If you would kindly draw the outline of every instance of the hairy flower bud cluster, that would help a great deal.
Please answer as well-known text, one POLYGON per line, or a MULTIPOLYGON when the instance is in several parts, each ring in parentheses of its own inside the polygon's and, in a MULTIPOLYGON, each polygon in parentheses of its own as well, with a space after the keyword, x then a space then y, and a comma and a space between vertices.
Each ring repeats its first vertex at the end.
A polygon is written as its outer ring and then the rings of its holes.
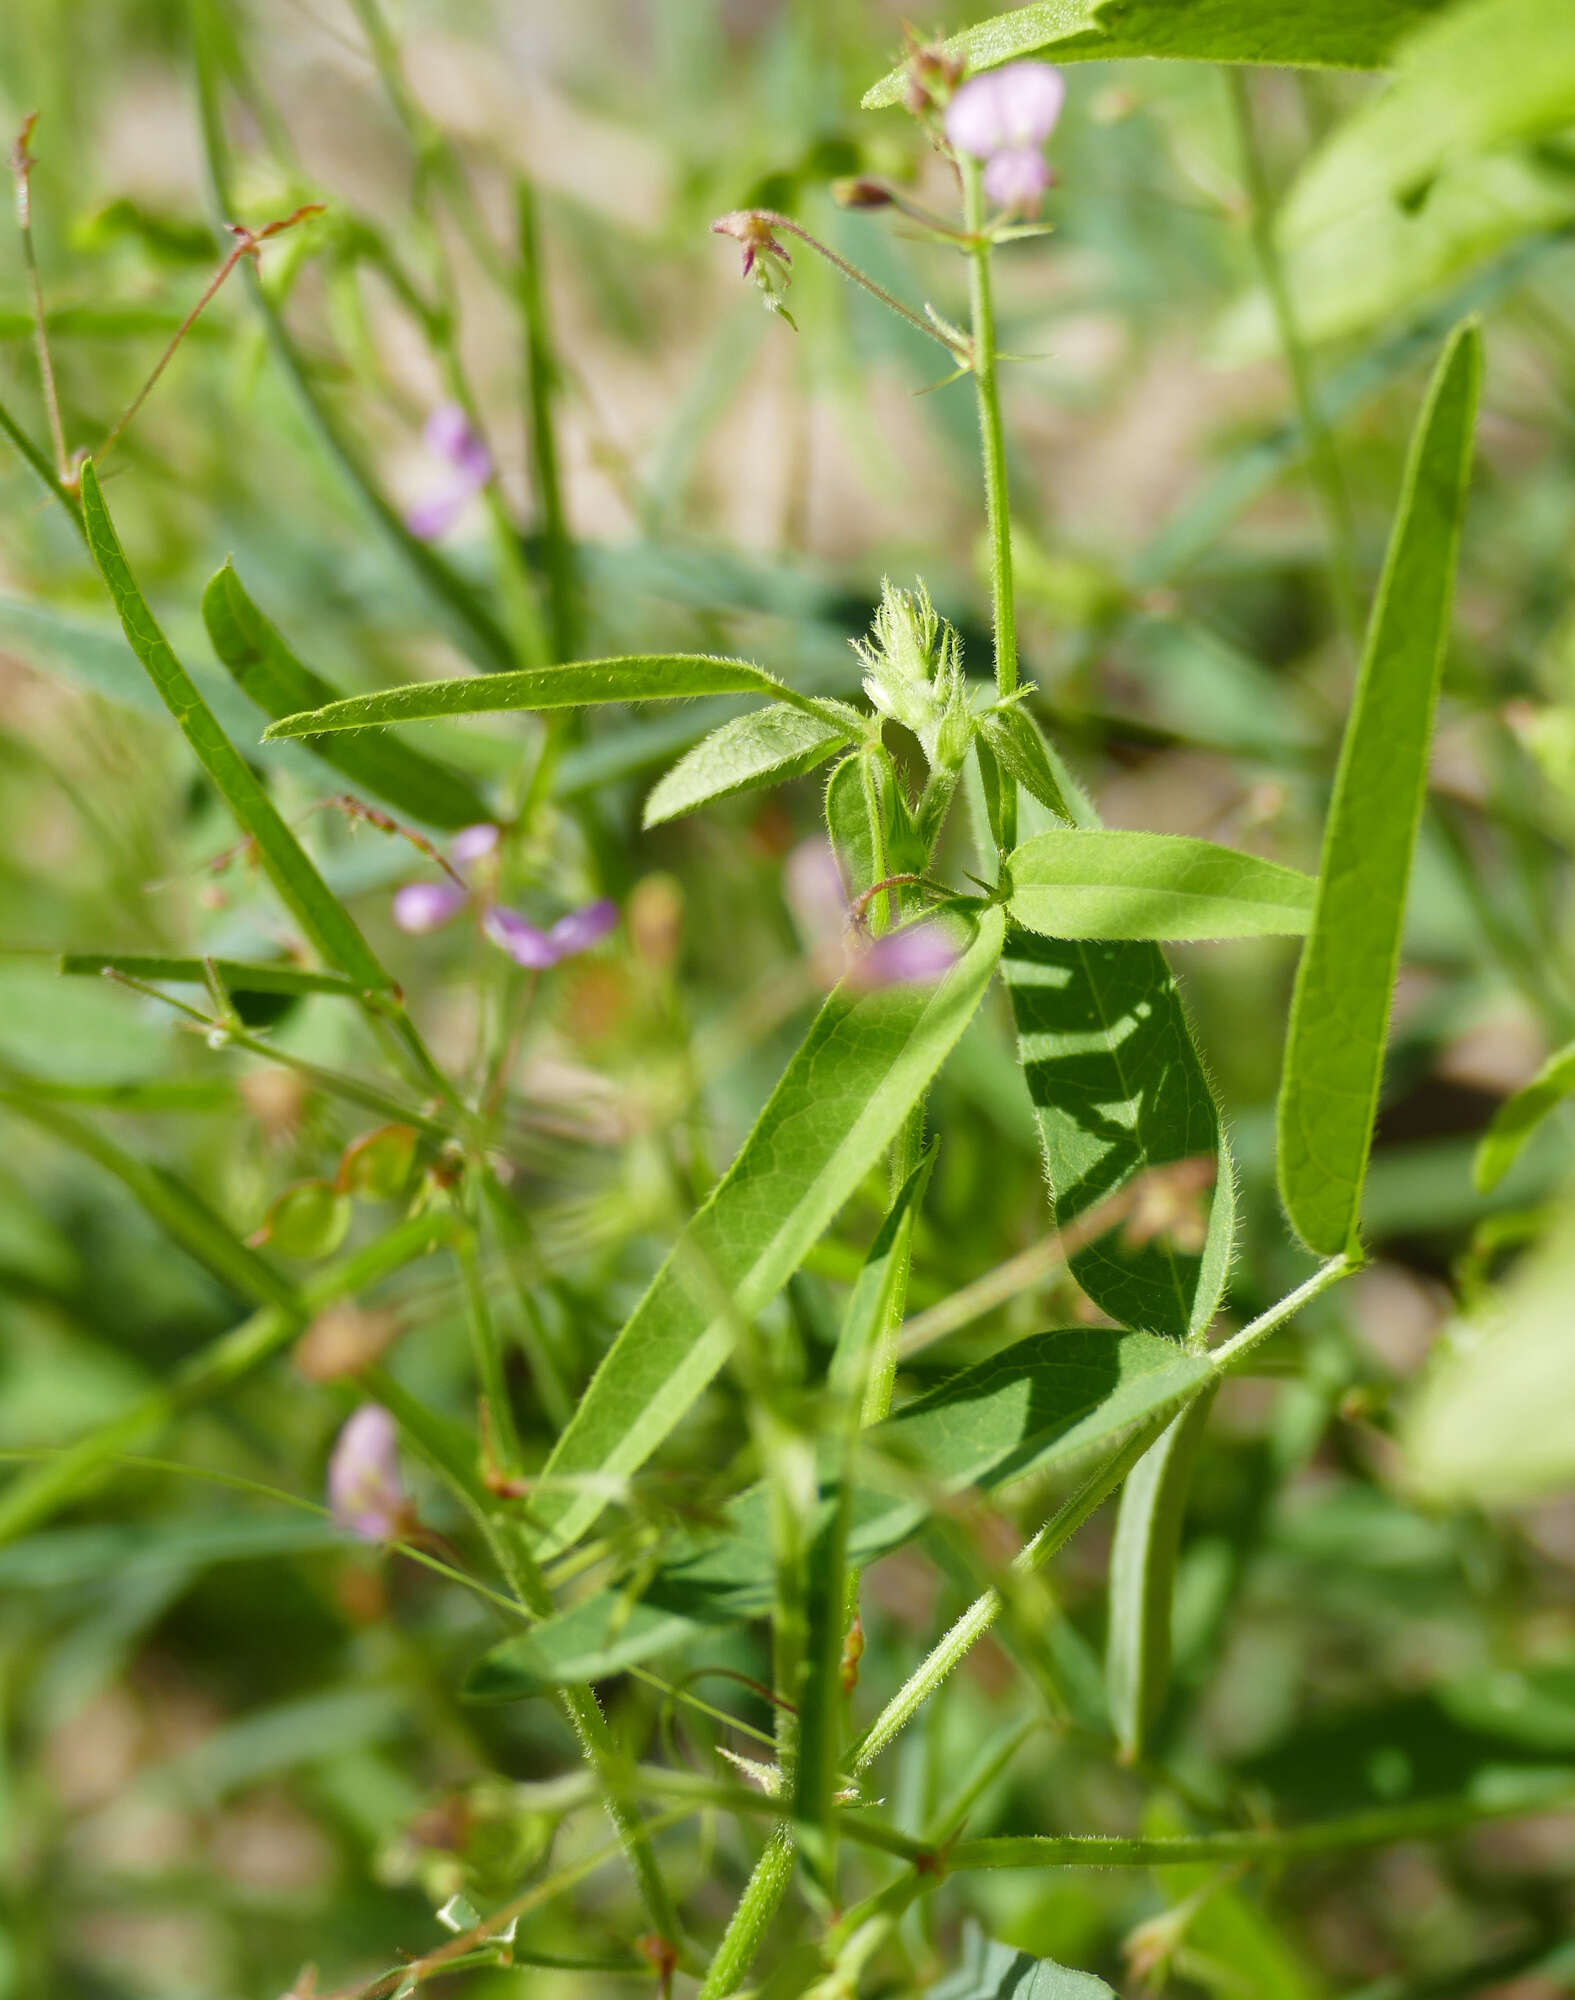
POLYGON ((963 675, 960 643, 954 629, 938 616, 922 581, 912 593, 895 587, 886 580, 869 639, 851 642, 865 666, 864 691, 876 710, 910 730, 918 738, 932 766, 957 767, 963 762, 972 733, 963 675))

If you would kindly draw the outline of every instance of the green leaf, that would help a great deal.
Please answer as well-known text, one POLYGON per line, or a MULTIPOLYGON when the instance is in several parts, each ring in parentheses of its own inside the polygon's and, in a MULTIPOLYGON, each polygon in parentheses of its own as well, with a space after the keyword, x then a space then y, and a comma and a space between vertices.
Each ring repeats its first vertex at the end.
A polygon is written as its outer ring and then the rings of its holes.
MULTIPOLYGON (((1037 53, 1060 62, 1136 56, 1218 62, 1367 69, 1385 65, 1400 35, 1428 15, 1431 0, 1043 0, 994 17, 950 38, 944 46, 976 71, 1037 53)), ((864 94, 864 109, 900 104, 907 82, 907 67, 899 65, 864 94)))
POLYGON ((0 1082, 0 1105, 45 1130, 116 1177, 157 1225, 233 1294, 263 1304, 293 1309, 298 1301, 291 1285, 242 1241, 183 1180, 165 1168, 136 1158, 58 1103, 35 1097, 26 1078, 8 1072, 0 1082))
POLYGON ((1174 1214, 1161 1210, 1162 1225, 1146 1231, 1126 1217, 1071 1256, 1069 1268, 1090 1298, 1122 1323, 1181 1337, 1204 1329, 1223 1289, 1233 1218, 1234 1194, 1229 1157, 1212 1094, 1197 1057, 1172 973, 1158 947, 1151 943, 1050 940, 1012 929, 1002 962, 1019 1038, 1019 1053, 1039 1128, 1057 1223, 1062 1230, 1142 1175, 1166 1203, 1161 1174, 1175 1186, 1174 1214))
POLYGON ((1197 1454, 1213 1402, 1213 1390, 1195 1398, 1171 1423, 1128 1475, 1122 1489, 1110 1560, 1106 1687, 1111 1720, 1124 1760, 1135 1762, 1164 1703, 1170 1672, 1172 1603, 1184 1510, 1197 1454))
POLYGON ((986 1939, 971 1922, 964 1933, 961 1963, 954 1973, 926 1990, 926 2000, 1118 2000, 1112 1988, 1097 1977, 986 1939))
POLYGON ((675 819, 718 798, 796 777, 812 769, 853 739, 851 730, 779 702, 727 722, 696 745, 659 781, 646 800, 643 823, 648 828, 675 819))
POLYGON ((1301 1238, 1320 1254, 1335 1255, 1356 1245, 1362 1191, 1378 1095, 1410 870, 1425 793, 1429 745, 1449 625, 1458 542, 1466 503, 1481 365, 1480 335, 1470 323, 1456 332, 1439 363, 1413 439, 1405 483, 1340 756, 1326 829, 1313 922, 1297 976, 1278 1111, 1279 1183, 1288 1216, 1301 1238))
POLYGON ((759 1313, 785 1282, 882 1154, 976 1010, 1000 955, 1004 921, 999 911, 985 910, 956 964, 936 986, 904 984, 862 993, 844 983, 830 995, 729 1171, 685 1232, 597 1371, 545 1467, 532 1514, 558 1548, 582 1534, 605 1505, 606 1485, 632 1474, 661 1442, 724 1363, 734 1342, 736 1324, 759 1313))
POLYGON ((1044 935, 1065 938, 1202 940, 1305 932, 1312 908, 1315 883, 1298 871, 1199 839, 1162 834, 1062 827, 1025 840, 1010 856, 1008 909, 1015 922, 1044 935))
POLYGON ((1061 820, 1075 819, 1038 727, 1020 704, 1015 703, 980 719, 980 732, 999 765, 1051 813, 1061 820))
POLYGON ((1544 1119, 1575 1091, 1575 1042, 1552 1054, 1533 1078, 1498 1107, 1476 1152, 1473 1175, 1478 1189, 1485 1194, 1498 1186, 1544 1119))
POLYGON ((747 662, 706 655, 668 654, 615 658, 408 684, 338 701, 273 723, 264 733, 266 740, 495 711, 538 711, 606 703, 680 699, 728 693, 782 694, 782 684, 762 669, 747 662))
MULTIPOLYGON (((854 1495, 846 1545, 848 1561, 862 1565, 904 1543, 924 1525, 934 1506, 973 1488, 985 1490, 1063 1465, 1173 1408, 1210 1380, 1208 1357, 1179 1350, 1170 1340, 1108 1328, 1080 1328, 1034 1335, 955 1377, 864 1435, 864 1473, 854 1495)), ((773 1595, 768 1492, 757 1484, 728 1503, 720 1530, 681 1535, 638 1604, 617 1590, 604 1590, 525 1635, 495 1646, 473 1670, 465 1689, 472 1699, 516 1699, 574 1679, 602 1677, 692 1636, 697 1626, 737 1621, 769 1610, 773 1595)), ((819 1535, 837 1503, 828 1489, 811 1528, 819 1535)))
POLYGON ((232 994, 259 993, 295 995, 326 994, 359 999, 361 988, 339 975, 303 969, 285 962, 258 962, 125 953, 64 953, 57 968, 66 976, 101 976, 110 970, 147 982, 164 982, 205 986, 207 969, 210 965, 226 991, 232 994))
POLYGON ((224 735, 207 704, 165 640, 131 572, 109 516, 92 462, 86 461, 81 474, 84 517, 89 548, 105 582, 131 646, 198 759, 255 848, 260 865, 316 950, 365 991, 393 987, 349 916, 333 896, 242 757, 224 735))
MULTIPOLYGON (((1298 333, 1308 344, 1345 339, 1404 320, 1424 300, 1467 275, 1491 256, 1532 235, 1565 229, 1575 217, 1575 182, 1565 167, 1508 152, 1466 159, 1443 168, 1420 207, 1403 207, 1385 195, 1300 234, 1281 253, 1298 333)), ((1278 333, 1267 293, 1255 289, 1229 311, 1213 340, 1214 355, 1228 366, 1263 360, 1278 353, 1278 333)))
POLYGON ((1570 1398, 1570 1301, 1575 1292, 1575 1228, 1568 1216, 1549 1244, 1526 1258, 1491 1305, 1441 1340, 1401 1435, 1411 1483, 1427 1499, 1445 1504, 1520 1505, 1575 1485, 1575 1405, 1570 1398))
POLYGON ((1557 131, 1575 118, 1575 14, 1564 0, 1466 0, 1410 36, 1398 52, 1396 75, 1386 90, 1364 101, 1335 131, 1304 169, 1282 207, 1278 230, 1287 244, 1351 218, 1375 203, 1424 197, 1439 170, 1512 143, 1557 131))
MULTIPOLYGON (((274 720, 342 700, 339 689, 299 661, 278 632, 252 601, 228 562, 210 580, 202 600, 203 618, 216 653, 243 692, 274 720)), ((376 737, 339 744, 306 743, 305 748, 347 779, 424 824, 444 829, 459 829, 491 818, 489 805, 465 778, 396 738, 376 737)))

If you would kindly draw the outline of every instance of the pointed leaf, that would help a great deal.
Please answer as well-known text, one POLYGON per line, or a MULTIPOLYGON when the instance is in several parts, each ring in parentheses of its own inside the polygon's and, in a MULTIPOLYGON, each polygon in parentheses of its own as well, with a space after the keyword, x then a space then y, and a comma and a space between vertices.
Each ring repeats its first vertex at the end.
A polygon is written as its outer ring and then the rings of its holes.
POLYGON ((793 778, 812 769, 852 740, 852 731, 779 702, 729 721, 692 748, 656 785, 646 800, 643 824, 649 828, 689 813, 717 798, 793 778))
POLYGON ((704 655, 669 654, 613 658, 403 685, 339 701, 277 721, 264 732, 266 739, 305 736, 467 714, 517 710, 538 711, 614 702, 681 699, 728 693, 781 694, 783 685, 764 670, 747 662, 704 655))
POLYGON ((1000 956, 1004 920, 997 909, 980 912, 962 956, 936 985, 903 984, 866 992, 845 982, 829 997, 731 1168, 686 1231, 600 1366, 547 1464, 532 1514, 558 1548, 580 1536, 602 1510, 605 1491, 571 1482, 611 1482, 633 1473, 671 1430, 728 1357, 739 1320, 752 1318, 776 1294, 881 1155, 975 1012, 1000 956))
POLYGON ((1199 940, 1304 933, 1311 915, 1315 883, 1298 871, 1202 840, 1162 834, 1065 827, 1039 834, 1019 845, 1008 861, 1011 885, 1008 909, 1016 922, 1043 935, 1064 938, 1199 940))
MULTIPOLYGON (((1035 4, 990 18, 950 38, 944 46, 975 71, 1036 54, 1057 62, 1132 57, 1358 69, 1383 67, 1401 33, 1427 16, 1429 0, 1040 0, 1035 4)), ((907 81, 906 66, 898 66, 867 91, 862 103, 867 110, 900 104, 907 81)))
POLYGON ((1406 479, 1342 748, 1326 828, 1315 910, 1295 989, 1278 1112, 1279 1186, 1290 1221, 1311 1249, 1332 1256, 1354 1245, 1378 1095, 1411 863, 1426 788, 1428 752, 1449 625, 1457 550, 1467 494, 1481 365, 1481 336, 1469 324, 1456 332, 1438 366, 1413 439, 1406 479))
POLYGON ((1483 1193, 1493 1190, 1506 1175, 1543 1120, 1575 1091, 1575 1042, 1552 1054, 1533 1078, 1498 1107, 1477 1150, 1474 1169, 1476 1185, 1483 1193))
MULTIPOLYGON (((254 604, 228 562, 210 580, 202 600, 204 621, 216 653, 243 692, 272 719, 342 700, 339 689, 299 661, 273 625, 254 604)), ((422 823, 447 830, 471 826, 492 817, 487 803, 465 778, 392 736, 323 744, 307 741, 305 748, 347 779, 422 823)))
POLYGON ((1118 2000, 1113 1990, 1100 1978, 989 1940, 971 1923, 964 1933, 962 1959, 957 1971, 926 1990, 926 2000, 1118 2000))
POLYGON ((165 639, 132 574, 104 502, 94 466, 90 460, 81 468, 83 511, 89 547, 110 594, 130 644, 207 774, 254 845, 262 868, 314 947, 362 990, 389 989, 392 985, 348 914, 335 899, 244 760, 223 733, 206 703, 165 639))

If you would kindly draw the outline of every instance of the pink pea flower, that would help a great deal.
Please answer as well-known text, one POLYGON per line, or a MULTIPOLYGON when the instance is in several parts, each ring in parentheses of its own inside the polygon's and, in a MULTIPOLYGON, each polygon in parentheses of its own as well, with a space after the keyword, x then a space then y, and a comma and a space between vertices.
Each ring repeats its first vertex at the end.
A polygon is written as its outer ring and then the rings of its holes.
POLYGON ((786 861, 785 894, 820 978, 829 986, 841 979, 854 988, 866 991, 899 984, 933 984, 945 976, 959 957, 957 946, 940 924, 930 920, 911 922, 871 943, 853 922, 837 862, 827 841, 811 838, 794 849, 786 861))
POLYGON ((443 464, 446 476, 406 512, 405 524, 411 534, 424 541, 438 540, 453 527, 474 495, 490 481, 493 465, 487 446, 472 428, 464 410, 456 403, 445 403, 433 410, 424 428, 423 441, 428 453, 443 464))
POLYGON ((950 144, 958 151, 984 162, 984 189, 992 201, 1015 213, 1034 213, 1050 180, 1050 171, 1042 156, 1043 147, 1057 123, 1065 97, 1065 80, 1054 66, 1034 61, 1019 61, 968 79, 957 91, 946 108, 945 127, 950 144))
MULTIPOLYGON (((482 933, 526 970, 544 970, 593 947, 616 926, 619 911, 611 901, 603 898, 569 912, 544 931, 514 909, 496 903, 490 894, 491 872, 483 870, 478 880, 467 883, 455 880, 406 884, 394 894, 392 912, 396 926, 408 934, 424 934, 444 926, 468 906, 479 909, 482 933)), ((456 870, 467 874, 496 851, 501 832, 495 825, 483 824, 461 830, 452 841, 449 854, 456 870)))
POLYGON ((383 1543, 404 1539, 413 1524, 413 1511, 401 1483, 394 1421, 385 1409, 375 1404, 364 1404, 355 1411, 342 1428, 330 1456, 327 1476, 328 1504, 337 1523, 366 1541, 383 1543))

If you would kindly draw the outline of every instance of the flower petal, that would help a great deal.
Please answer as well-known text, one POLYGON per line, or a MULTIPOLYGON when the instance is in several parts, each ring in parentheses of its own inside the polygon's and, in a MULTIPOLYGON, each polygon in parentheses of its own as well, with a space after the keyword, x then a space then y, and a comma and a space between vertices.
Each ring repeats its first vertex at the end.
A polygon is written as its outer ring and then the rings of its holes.
POLYGON ((614 928, 618 920, 617 906, 609 899, 600 899, 567 914, 553 925, 547 935, 549 942, 559 958, 577 954, 590 948, 614 928))
POLYGON ((396 892, 393 899, 393 916, 396 926, 406 933, 419 935, 435 930, 450 921, 468 900, 467 892, 457 884, 424 882, 405 885, 396 892))
POLYGON ((341 1430, 330 1457, 327 1480, 329 1507, 339 1524, 366 1540, 381 1542, 399 1539, 405 1527, 409 1507, 400 1480, 395 1422, 380 1405, 365 1404, 356 1410, 341 1430))
POLYGON ((934 984, 955 966, 959 955, 957 946, 940 926, 931 922, 919 922, 879 938, 855 963, 848 974, 849 982, 865 990, 901 984, 934 984))
POLYGON ((450 844, 450 856, 456 867, 465 868, 496 850, 500 836, 500 827, 491 823, 480 823, 464 828, 455 834, 450 844))
POLYGON ((549 937, 516 911, 500 906, 489 909, 483 919, 483 929, 489 940, 509 954, 521 967, 533 970, 545 969, 557 962, 558 953, 549 937))
POLYGON ((984 191, 990 200, 1005 209, 1022 214, 1036 212, 1051 179, 1050 169, 1038 146, 1013 146, 995 152, 985 163, 983 178, 984 191))
POLYGON ((947 107, 945 122, 947 137, 956 149, 983 160, 1006 147, 1041 146, 1055 126, 1065 98, 1065 82, 1060 71, 1050 64, 1023 60, 970 78, 958 89, 947 107))

